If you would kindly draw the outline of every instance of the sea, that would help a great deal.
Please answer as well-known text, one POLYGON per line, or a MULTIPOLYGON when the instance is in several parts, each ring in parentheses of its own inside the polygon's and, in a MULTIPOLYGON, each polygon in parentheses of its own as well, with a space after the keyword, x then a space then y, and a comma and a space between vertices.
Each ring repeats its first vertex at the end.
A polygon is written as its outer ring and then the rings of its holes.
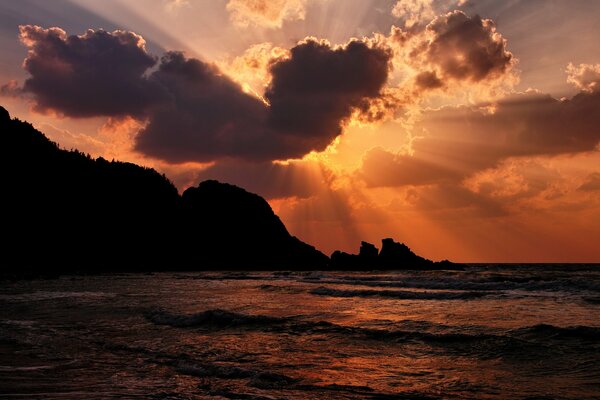
POLYGON ((272 272, 184 272, 65 276, 53 279, 8 280, 0 281, 0 399, 341 399, 600 399, 600 265, 536 265, 468 265, 464 271, 272 272))

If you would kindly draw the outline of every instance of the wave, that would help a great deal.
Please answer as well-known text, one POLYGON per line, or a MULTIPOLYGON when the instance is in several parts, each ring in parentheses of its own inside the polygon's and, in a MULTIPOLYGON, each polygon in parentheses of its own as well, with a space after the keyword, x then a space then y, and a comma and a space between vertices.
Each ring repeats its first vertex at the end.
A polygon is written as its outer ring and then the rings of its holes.
POLYGON ((592 304, 600 304, 600 296, 584 296, 583 299, 586 302, 592 304))
POLYGON ((600 327, 583 326, 559 327, 547 324, 539 324, 534 326, 522 328, 513 331, 514 336, 547 340, 575 340, 595 342, 600 345, 600 327))
POLYGON ((153 310, 145 315, 149 320, 158 325, 167 325, 177 327, 202 327, 229 328, 279 325, 289 320, 289 318, 258 315, 251 315, 227 311, 218 309, 204 311, 199 313, 188 315, 175 314, 161 310, 153 310))
POLYGON ((292 294, 298 294, 304 292, 304 289, 296 287, 291 286, 273 285, 267 284, 263 284, 258 286, 258 288, 264 291, 271 292, 278 292, 292 294))
MULTIPOLYGON (((318 393, 341 393, 360 396, 365 399, 379 400, 390 399, 438 400, 438 397, 432 397, 424 394, 411 392, 403 393, 390 393, 380 392, 368 386, 362 386, 335 384, 317 385, 304 382, 302 378, 296 378, 264 368, 248 368, 240 367, 238 357, 227 363, 222 362, 214 362, 206 360, 201 361, 186 354, 179 353, 175 354, 154 351, 147 348, 107 342, 101 343, 103 347, 116 351, 137 354, 142 353, 151 362, 172 367, 177 373, 202 378, 213 378, 227 380, 244 380, 245 386, 265 390, 294 390, 314 393, 309 398, 319 398, 318 393)), ((213 388, 211 384, 206 385, 202 383, 198 386, 207 390, 209 395, 235 399, 266 400, 275 398, 271 396, 265 397, 255 393, 240 392, 241 386, 237 386, 237 391, 231 391, 231 386, 224 388, 213 388)))
POLYGON ((492 339, 496 336, 483 333, 435 332, 395 329, 383 329, 340 325, 326 321, 312 321, 300 320, 296 317, 275 317, 260 315, 252 315, 237 313, 216 309, 189 315, 180 315, 158 310, 145 315, 152 322, 158 325, 167 325, 182 328, 201 328, 211 330, 223 330, 232 328, 239 329, 258 330, 267 332, 317 335, 321 334, 393 342, 423 342, 432 344, 465 343, 492 339))
POLYGON ((4 294, 0 295, 0 301, 13 302, 45 301, 49 300, 72 299, 85 301, 104 300, 104 299, 116 297, 116 293, 94 292, 88 292, 84 291, 80 292, 62 291, 36 291, 36 292, 13 294, 4 294))
POLYGON ((437 276, 433 279, 428 279, 426 273, 419 277, 395 276, 379 276, 365 277, 341 276, 334 279, 302 279, 303 283, 318 284, 339 284, 375 287, 444 290, 494 291, 509 290, 540 291, 581 291, 600 292, 600 286, 595 279, 590 279, 585 277, 564 279, 556 278, 552 279, 535 276, 514 277, 502 275, 475 278, 468 276, 437 276))
MULTIPOLYGON (((355 391, 358 389, 365 391, 365 387, 359 387, 335 385, 320 386, 308 385, 297 385, 301 380, 282 374, 269 371, 259 371, 228 365, 223 365, 207 362, 180 362, 175 365, 177 371, 184 374, 199 377, 209 377, 223 379, 248 379, 248 386, 263 389, 298 389, 309 390, 320 389, 340 391, 355 391)), ((369 392, 374 390, 368 387, 369 392)))
POLYGON ((483 292, 452 292, 448 291, 442 292, 421 292, 390 290, 351 290, 335 289, 324 287, 319 287, 310 291, 311 294, 335 297, 378 297, 409 300, 466 300, 479 298, 492 295, 497 293, 483 292))
MULTIPOLYGON (((269 371, 257 371, 234 366, 220 365, 212 363, 178 362, 175 367, 179 373, 204 378, 235 379, 247 379, 247 386, 265 390, 296 390, 308 392, 323 392, 346 393, 354 395, 361 395, 364 399, 381 400, 438 400, 439 398, 417 393, 389 393, 377 392, 373 388, 366 386, 343 385, 335 384, 322 385, 306 384, 300 379, 269 371)), ((234 399, 266 400, 274 397, 265 397, 251 393, 243 393, 233 392, 227 389, 217 389, 209 394, 234 399)))
MULTIPOLYGON (((542 354, 549 355, 563 345, 571 347, 575 350, 587 351, 591 344, 594 349, 600 342, 600 328, 587 326, 567 327, 558 327, 550 325, 538 325, 505 331, 499 330, 487 331, 479 327, 452 328, 440 326, 431 327, 420 330, 403 329, 396 324, 388 329, 341 325, 326 321, 317 321, 303 320, 298 317, 275 317, 259 315, 250 315, 220 310, 209 310, 190 315, 179 315, 158 311, 147 314, 147 318, 155 324, 186 328, 200 328, 212 330, 225 330, 230 328, 254 330, 276 334, 317 335, 326 335, 332 340, 373 340, 380 341, 393 345, 418 344, 427 345, 431 351, 437 351, 459 355, 469 355, 484 359, 503 358, 520 359, 542 354)), ((205 367, 197 370, 196 374, 204 373, 225 375, 245 374, 241 371, 205 367)))

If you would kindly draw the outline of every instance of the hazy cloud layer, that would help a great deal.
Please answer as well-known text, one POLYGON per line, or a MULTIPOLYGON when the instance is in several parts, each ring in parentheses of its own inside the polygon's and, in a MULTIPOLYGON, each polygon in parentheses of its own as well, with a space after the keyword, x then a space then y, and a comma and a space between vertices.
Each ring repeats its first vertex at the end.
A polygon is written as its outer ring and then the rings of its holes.
POLYGON ((443 165, 405 154, 396 154, 379 147, 375 147, 367 152, 363 157, 360 175, 368 187, 419 185, 435 183, 445 180, 455 180, 460 177, 460 173, 452 170, 443 165))
POLYGON ((478 171, 493 167, 505 158, 523 156, 552 155, 593 151, 600 141, 600 92, 582 92, 570 99, 560 100, 536 92, 516 95, 499 102, 490 108, 450 107, 425 113, 417 128, 423 130, 425 137, 413 140, 414 155, 400 155, 379 149, 373 150, 365 155, 360 173, 370 186, 388 186, 421 185, 452 181, 458 182, 478 171))

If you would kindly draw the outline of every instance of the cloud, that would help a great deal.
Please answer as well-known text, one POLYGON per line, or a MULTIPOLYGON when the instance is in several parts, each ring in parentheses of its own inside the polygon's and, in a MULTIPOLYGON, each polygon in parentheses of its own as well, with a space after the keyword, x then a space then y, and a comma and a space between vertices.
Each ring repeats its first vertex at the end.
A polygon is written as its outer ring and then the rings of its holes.
POLYGON ((352 40, 345 46, 333 47, 327 42, 309 38, 290 50, 290 58, 274 63, 271 67, 272 80, 264 95, 270 105, 269 123, 275 129, 286 133, 293 137, 301 137, 312 142, 312 148, 322 150, 337 136, 341 133, 342 123, 350 117, 353 111, 357 109, 368 112, 372 100, 382 97, 381 91, 388 77, 391 54, 387 49, 380 47, 372 47, 363 41, 352 40))
POLYGON ((490 151, 489 159, 498 159, 514 156, 551 155, 589 151, 594 150, 600 140, 600 115, 596 112, 600 106, 600 93, 590 93, 582 92, 569 99, 558 100, 550 96, 534 92, 512 95, 491 106, 491 111, 466 107, 446 109, 429 113, 423 121, 423 128, 439 138, 449 135, 442 132, 450 132, 464 142, 476 143, 479 150, 490 151))
POLYGON ((434 183, 459 182, 479 171, 494 167, 509 157, 548 156, 594 151, 600 141, 600 93, 582 92, 570 99, 557 100, 548 95, 532 92, 512 95, 488 107, 448 107, 424 113, 421 121, 416 124, 415 129, 421 136, 412 141, 413 156, 401 155, 381 149, 366 154, 359 173, 370 186, 428 185, 434 183))
POLYGON ((431 69, 427 72, 443 82, 451 80, 479 82, 485 79, 493 79, 504 75, 514 64, 513 55, 507 49, 507 42, 496 30, 495 23, 489 19, 483 19, 478 16, 470 17, 458 10, 437 17, 426 27, 425 34, 427 40, 413 49, 412 54, 413 61, 417 61, 422 69, 431 69))
POLYGON ((264 42, 250 46, 239 56, 218 62, 219 69, 225 73, 240 85, 245 92, 250 93, 261 99, 265 89, 271 80, 271 76, 269 72, 269 66, 275 61, 289 57, 289 50, 275 46, 269 42, 264 42))
POLYGON ((532 198, 542 195, 554 198, 560 197, 560 191, 556 186, 562 179, 561 175, 556 170, 545 165, 536 160, 529 158, 514 158, 502 161, 498 167, 480 172, 469 178, 465 185, 475 192, 487 197, 500 200, 504 203, 513 203, 519 200, 532 198))
POLYGON ((149 78, 165 87, 174 101, 153 112, 146 127, 137 138, 137 149, 148 155, 172 162, 207 161, 229 157, 259 161, 299 158, 311 151, 323 151, 342 131, 342 125, 355 109, 368 108, 369 100, 377 98, 387 78, 389 54, 384 50, 372 47, 361 41, 352 41, 345 46, 333 48, 326 42, 307 39, 291 49, 289 57, 275 60, 270 66, 271 82, 265 93, 268 107, 258 99, 243 92, 240 87, 213 67, 195 59, 187 59, 180 53, 170 53, 163 57, 159 69, 149 78))
POLYGON ((225 8, 230 12, 230 19, 236 26, 243 27, 247 27, 253 25, 269 28, 280 28, 285 21, 304 20, 306 13, 306 0, 229 0, 225 8))
POLYGON ((444 219, 463 219, 467 216, 471 218, 474 216, 487 218, 505 216, 508 212, 502 203, 497 201, 491 197, 474 192, 460 185, 448 184, 440 184, 438 185, 431 185, 416 189, 413 197, 414 207, 424 212, 430 213, 444 219))
POLYGON ((433 0, 398 0, 392 10, 392 15, 398 18, 403 18, 406 27, 410 28, 418 24, 428 22, 435 17, 435 12, 433 6, 433 0))
POLYGON ((600 173, 596 172, 589 174, 585 181, 582 185, 578 187, 578 190, 583 191, 599 191, 600 189, 600 173))
POLYGON ((296 45, 289 52, 258 50, 257 55, 274 54, 269 63, 270 83, 264 96, 269 106, 255 95, 251 95, 213 65, 177 52, 166 52, 154 70, 157 60, 145 50, 143 38, 133 32, 119 31, 110 32, 89 30, 82 36, 69 36, 60 28, 45 29, 35 26, 21 26, 21 40, 30 50, 23 66, 32 76, 25 81, 23 91, 32 95, 37 111, 55 111, 71 117, 107 116, 112 117, 133 116, 147 123, 137 136, 135 148, 144 154, 168 162, 207 162, 227 158, 265 161, 299 158, 310 152, 324 150, 342 131, 343 124, 355 112, 371 112, 370 104, 383 95, 381 90, 387 79, 391 55, 389 51, 368 41, 353 40, 343 46, 332 46, 327 42, 309 38, 296 45))
POLYGON ((165 8, 170 12, 176 12, 180 9, 184 7, 186 7, 190 5, 189 0, 166 0, 165 8))
POLYGON ((577 66, 569 62, 566 71, 568 75, 567 80, 570 84, 571 83, 581 90, 588 92, 600 91, 600 64, 580 64, 577 66))
POLYGON ((216 68, 199 60, 185 57, 182 53, 170 52, 162 57, 158 70, 152 73, 149 79, 164 88, 169 94, 170 100, 150 111, 146 127, 141 130, 136 139, 136 149, 144 154, 167 161, 177 163, 189 161, 204 162, 227 156, 257 159, 268 159, 286 148, 280 138, 266 128, 267 109, 261 101, 244 93, 238 85, 228 78, 220 74, 216 68))
POLYGON ((9 80, 8 82, 0 87, 0 95, 8 97, 18 97, 22 95, 23 91, 16 80, 9 80))
POLYGON ((144 76, 147 69, 155 65, 156 59, 146 52, 144 38, 132 32, 116 30, 112 32, 88 30, 85 34, 67 36, 66 32, 59 28, 44 29, 38 26, 26 25, 19 27, 21 41, 29 50, 23 66, 32 76, 25 81, 22 91, 35 96, 35 110, 42 112, 53 110, 72 117, 110 116, 125 115, 141 115, 153 104, 160 100, 162 94, 159 88, 149 82, 144 76))

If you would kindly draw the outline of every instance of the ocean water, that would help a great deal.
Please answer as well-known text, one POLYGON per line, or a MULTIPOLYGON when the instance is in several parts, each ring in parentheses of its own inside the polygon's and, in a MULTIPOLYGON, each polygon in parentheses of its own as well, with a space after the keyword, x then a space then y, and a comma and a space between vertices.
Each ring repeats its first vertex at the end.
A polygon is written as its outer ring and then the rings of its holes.
POLYGON ((0 398, 53 399, 520 399, 600 399, 600 267, 580 265, 554 266, 478 265, 464 271, 402 272, 220 272, 133 274, 64 277, 50 280, 6 281, 0 282, 0 398))

